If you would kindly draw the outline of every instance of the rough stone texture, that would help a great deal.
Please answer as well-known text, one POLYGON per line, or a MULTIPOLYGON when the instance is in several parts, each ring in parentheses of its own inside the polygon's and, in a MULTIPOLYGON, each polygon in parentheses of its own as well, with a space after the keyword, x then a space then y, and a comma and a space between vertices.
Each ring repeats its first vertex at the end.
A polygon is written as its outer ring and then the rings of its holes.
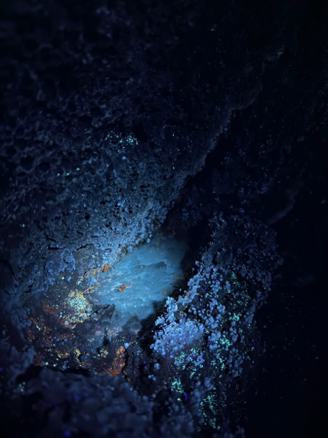
MULTIPOLYGON (((122 372, 106 395, 117 400, 117 410, 139 427, 135 436, 206 436, 230 436, 227 409, 252 374, 252 363, 263 351, 254 319, 272 284, 272 275, 279 263, 272 227, 291 212, 300 197, 310 195, 312 181, 325 181, 325 165, 315 166, 327 137, 327 68, 325 19, 326 6, 311 8, 307 2, 295 7, 279 0, 270 6, 260 2, 133 1, 91 2, 31 1, 5 3, 0 20, 0 270, 2 339, 1 389, 9 401, 2 404, 13 432, 28 425, 26 436, 48 436, 53 425, 59 428, 52 436, 76 436, 77 432, 105 437, 109 430, 121 438, 132 431, 121 431, 105 406, 96 413, 98 393, 91 393, 91 419, 81 420, 85 403, 74 405, 73 386, 80 401, 82 385, 107 387, 110 375, 122 370, 131 387, 129 402, 122 372), (124 349, 121 342, 93 341, 94 357, 87 359, 81 346, 87 340, 92 320, 85 316, 69 331, 54 332, 53 314, 65 325, 57 307, 59 294, 66 298, 80 286, 82 303, 108 265, 114 269, 116 263, 135 246, 147 242, 157 230, 188 241, 189 249, 184 262, 185 278, 172 292, 172 297, 147 322, 133 321, 125 330, 139 332, 124 349), (53 345, 66 337, 74 358, 58 371, 36 368, 56 365, 53 345), (177 341, 186 328, 197 327, 194 334, 178 348, 177 341), (72 379, 66 368, 86 374, 72 379), (140 402, 136 391, 154 399, 140 402), (45 342, 54 343, 45 356, 45 342), (104 371, 104 357, 107 376, 96 374, 104 371), (138 411, 152 409, 152 415, 138 411)), ((98 309, 89 317, 109 323, 113 309, 98 309)), ((236 437, 243 435, 242 429, 234 428, 236 437)))

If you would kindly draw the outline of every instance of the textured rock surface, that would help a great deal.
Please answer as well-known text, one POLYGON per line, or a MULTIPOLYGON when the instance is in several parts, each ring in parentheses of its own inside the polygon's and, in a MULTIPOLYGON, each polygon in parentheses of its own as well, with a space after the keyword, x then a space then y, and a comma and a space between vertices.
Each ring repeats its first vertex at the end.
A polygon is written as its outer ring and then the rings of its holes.
MULTIPOLYGON (((25 436, 78 436, 132 436, 129 423, 136 429, 135 436, 229 436, 229 409, 252 377, 253 364, 264 351, 253 319, 272 285, 272 277, 281 260, 276 251, 275 236, 271 227, 289 214, 300 198, 311 194, 312 180, 325 182, 325 167, 315 166, 327 137, 327 70, 325 17, 325 6, 312 9, 305 3, 298 7, 277 2, 270 8, 259 2, 171 2, 115 1, 111 2, 31 1, 5 3, 0 20, 0 278, 3 333, 1 340, 1 388, 6 399, 1 407, 14 434, 25 428, 25 436), (123 328, 114 326, 114 306, 91 306, 89 298, 106 273, 137 246, 148 242, 158 231, 186 242, 189 248, 183 261, 184 276, 172 289, 171 297, 146 320, 132 318, 123 328), (127 429, 120 429, 116 413, 127 423, 127 429)), ((117 290, 123 297, 126 284, 122 281, 117 290)), ((241 428, 233 427, 236 438, 244 435, 241 428)))

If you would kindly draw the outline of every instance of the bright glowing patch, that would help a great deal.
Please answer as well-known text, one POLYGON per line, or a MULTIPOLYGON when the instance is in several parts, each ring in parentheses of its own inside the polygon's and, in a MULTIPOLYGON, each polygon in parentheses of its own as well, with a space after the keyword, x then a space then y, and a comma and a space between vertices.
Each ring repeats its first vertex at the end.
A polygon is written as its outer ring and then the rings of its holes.
POLYGON ((145 318, 154 312, 154 302, 160 302, 169 295, 175 282, 182 276, 181 261, 185 253, 186 245, 182 242, 160 235, 158 235, 152 239, 150 243, 141 245, 135 248, 120 261, 115 266, 113 270, 109 270, 102 274, 101 285, 97 288, 95 297, 98 301, 98 304, 105 305, 115 305, 115 310, 112 319, 113 323, 121 325, 128 321, 130 317, 136 316, 141 320, 145 318))

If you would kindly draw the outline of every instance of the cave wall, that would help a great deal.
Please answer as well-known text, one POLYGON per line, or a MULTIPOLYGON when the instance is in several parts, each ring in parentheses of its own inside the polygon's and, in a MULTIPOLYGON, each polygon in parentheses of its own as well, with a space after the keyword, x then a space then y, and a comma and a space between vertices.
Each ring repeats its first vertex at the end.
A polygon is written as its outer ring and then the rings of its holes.
MULTIPOLYGON (((0 256, 2 319, 7 329, 2 344, 4 356, 9 357, 6 378, 12 385, 33 359, 33 344, 26 342, 21 330, 28 322, 29 308, 52 288, 65 287, 78 275, 112 266, 135 246, 146 242, 161 228, 187 240, 193 253, 190 264, 199 261, 198 274, 187 271, 192 283, 185 290, 184 307, 189 305, 208 275, 231 275, 231 267, 248 283, 250 300, 256 309, 264 300, 255 294, 257 286, 264 295, 270 288, 272 272, 280 262, 275 253, 273 233, 268 229, 292 210, 298 197, 307 192, 312 162, 321 156, 320 149, 327 137, 326 112, 327 95, 324 17, 325 6, 310 7, 306 1, 299 7, 278 1, 272 6, 254 2, 173 2, 81 2, 31 1, 26 3, 11 2, 4 5, 0 21, 0 142, 0 217, 1 223, 0 256), (228 246, 228 255, 222 259, 211 257, 219 251, 218 238, 228 246), (209 273, 212 265, 223 268, 223 273, 209 273)), ((173 310, 176 302, 170 301, 156 327, 153 341, 157 353, 170 354, 170 341, 195 328, 195 339, 199 340, 203 327, 214 325, 207 337, 214 342, 215 323, 202 316, 200 307, 193 307, 198 322, 179 325, 173 310)), ((148 394, 149 386, 139 382, 143 374, 154 374, 146 370, 136 375, 134 385, 148 394)), ((229 278, 212 278, 211 293, 215 293, 229 278)), ((182 416, 192 423, 197 416, 191 406, 182 416)), ((195 366, 203 379, 201 350, 195 366)), ((205 397, 212 387, 210 383, 197 392, 205 397)), ((190 381, 186 385, 197 401, 196 389, 190 381)), ((245 322, 252 322, 250 308, 245 309, 245 322)), ((134 359, 127 363, 127 370, 135 370, 134 359)), ((324 178, 324 163, 316 178, 324 178)), ((210 300, 201 305, 211 307, 210 300)), ((45 381, 53 377, 44 373, 45 381)))

